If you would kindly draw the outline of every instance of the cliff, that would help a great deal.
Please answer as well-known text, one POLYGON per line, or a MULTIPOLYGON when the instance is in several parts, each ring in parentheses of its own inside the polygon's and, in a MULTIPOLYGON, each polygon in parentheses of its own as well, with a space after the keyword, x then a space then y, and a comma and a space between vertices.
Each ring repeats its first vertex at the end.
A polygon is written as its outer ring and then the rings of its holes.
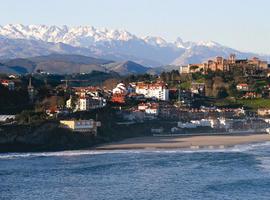
POLYGON ((57 123, 48 122, 41 125, 31 126, 24 126, 20 125, 14 126, 1 127, 0 134, 0 152, 9 152, 32 151, 50 151, 79 149, 83 148, 90 147, 98 143, 98 139, 93 137, 92 135, 86 135, 78 133, 74 133, 67 129, 59 128, 57 123))

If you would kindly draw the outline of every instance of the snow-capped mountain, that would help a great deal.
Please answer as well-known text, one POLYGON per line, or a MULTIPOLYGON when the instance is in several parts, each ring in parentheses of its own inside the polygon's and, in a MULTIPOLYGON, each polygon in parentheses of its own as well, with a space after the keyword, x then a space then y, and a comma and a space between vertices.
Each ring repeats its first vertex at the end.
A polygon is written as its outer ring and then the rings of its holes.
POLYGON ((104 28, 97 28, 90 26, 79 26, 77 27, 59 26, 33 25, 9 24, 4 26, 0 26, 0 58, 6 58, 25 57, 43 55, 47 55, 51 53, 76 54, 108 59, 118 61, 123 61, 130 60, 152 67, 163 65, 172 64, 180 65, 195 62, 200 62, 210 57, 219 56, 226 56, 231 53, 235 53, 240 57, 252 56, 255 54, 244 53, 221 45, 215 42, 211 41, 190 42, 190 41, 185 42, 181 38, 177 38, 175 42, 167 42, 164 38, 150 36, 144 37, 140 37, 123 30, 112 30, 104 28))
POLYGON ((12 39, 22 39, 39 40, 47 42, 59 43, 59 42, 75 46, 82 47, 90 47, 98 43, 116 41, 126 41, 139 39, 135 36, 126 31, 120 30, 109 30, 105 28, 101 29, 97 29, 91 26, 83 26, 73 27, 63 26, 59 27, 57 26, 35 25, 30 25, 26 26, 21 24, 8 24, 0 27, 0 35, 5 36, 12 39))
POLYGON ((197 43, 193 42, 184 42, 181 38, 177 38, 177 40, 173 43, 169 43, 164 39, 160 37, 149 36, 145 37, 138 37, 124 30, 111 30, 104 28, 98 29, 91 26, 87 26, 69 27, 65 25, 60 27, 58 26, 34 25, 9 24, 4 26, 0 26, 0 35, 7 37, 11 39, 20 39, 39 40, 47 42, 58 43, 60 42, 74 46, 82 47, 86 47, 88 48, 94 45, 94 46, 98 44, 117 41, 128 42, 126 41, 136 40, 157 47, 168 47, 185 48, 189 48, 196 45, 205 46, 214 46, 219 44, 214 42, 202 41, 197 43))

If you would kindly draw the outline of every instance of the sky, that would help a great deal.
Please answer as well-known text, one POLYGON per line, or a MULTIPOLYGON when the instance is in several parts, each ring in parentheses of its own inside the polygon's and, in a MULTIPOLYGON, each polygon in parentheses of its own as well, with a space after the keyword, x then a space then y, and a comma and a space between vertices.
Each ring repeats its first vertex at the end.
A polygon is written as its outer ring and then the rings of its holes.
POLYGON ((139 36, 160 36, 169 41, 174 41, 177 37, 181 37, 185 41, 193 41, 212 40, 222 44, 239 50, 260 53, 270 54, 270 0, 0 0, 0 25, 16 23, 29 24, 64 25, 74 26, 85 25, 91 25, 99 28, 104 27, 112 29, 123 29, 139 36))

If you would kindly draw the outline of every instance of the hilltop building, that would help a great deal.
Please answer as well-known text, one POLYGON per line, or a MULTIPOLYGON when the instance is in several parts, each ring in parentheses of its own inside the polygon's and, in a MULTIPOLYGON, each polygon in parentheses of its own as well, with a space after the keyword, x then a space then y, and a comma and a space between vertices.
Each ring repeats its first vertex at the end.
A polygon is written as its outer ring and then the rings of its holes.
POLYGON ((201 71, 202 72, 207 73, 208 70, 215 71, 219 70, 221 71, 228 72, 233 70, 236 68, 241 68, 245 70, 246 69, 250 68, 254 70, 267 70, 268 68, 268 63, 265 61, 263 61, 258 58, 254 57, 250 59, 236 59, 236 55, 235 54, 231 54, 228 59, 219 56, 217 57, 213 60, 209 60, 205 62, 197 64, 190 64, 186 66, 180 66, 179 70, 180 74, 189 73, 193 73, 201 71))

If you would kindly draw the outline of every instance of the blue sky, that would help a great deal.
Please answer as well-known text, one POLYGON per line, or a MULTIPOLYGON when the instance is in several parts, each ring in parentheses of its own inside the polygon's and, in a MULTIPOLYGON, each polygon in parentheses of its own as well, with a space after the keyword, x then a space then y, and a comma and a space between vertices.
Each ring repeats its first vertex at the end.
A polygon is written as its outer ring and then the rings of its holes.
POLYGON ((10 23, 35 24, 60 25, 92 25, 98 27, 116 28, 125 29, 132 33, 142 36, 151 35, 160 36, 169 41, 174 41, 178 36, 186 40, 198 41, 203 40, 213 40, 225 45, 241 50, 270 54, 270 0, 1 0, 0 9, 0 24, 3 25, 10 23))

